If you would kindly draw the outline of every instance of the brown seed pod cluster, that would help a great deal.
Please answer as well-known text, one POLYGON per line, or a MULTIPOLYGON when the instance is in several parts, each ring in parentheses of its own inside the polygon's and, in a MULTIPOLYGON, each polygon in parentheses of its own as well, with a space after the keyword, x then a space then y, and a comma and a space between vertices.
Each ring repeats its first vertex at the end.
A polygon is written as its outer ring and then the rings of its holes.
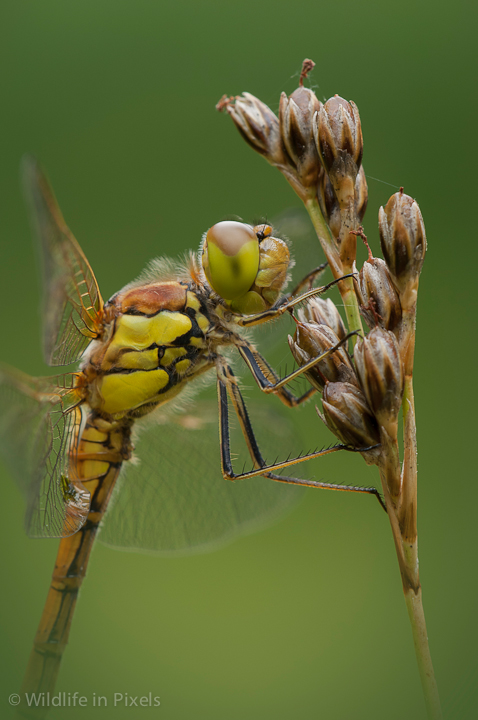
POLYGON ((304 87, 304 80, 315 65, 311 60, 304 60, 298 87, 290 96, 281 93, 278 118, 263 102, 246 92, 242 97, 223 97, 217 109, 226 109, 246 141, 283 174, 305 205, 339 290, 346 317, 346 325, 331 300, 315 300, 297 314, 295 335, 289 338, 290 349, 299 366, 307 365, 305 376, 322 397, 320 417, 341 443, 362 454, 367 463, 378 465, 384 498, 393 536, 430 718, 442 718, 427 639, 418 569, 417 532, 417 449, 413 381, 413 371, 418 283, 426 250, 425 228, 418 204, 400 188, 379 211, 379 229, 383 260, 370 254, 358 273, 356 265, 357 238, 361 237, 368 246, 362 225, 368 198, 367 184, 362 162, 364 143, 358 106, 336 95, 322 104, 311 89, 304 87), (398 423, 400 408, 403 413, 403 449, 398 444, 398 423), (362 318, 368 326, 368 334, 363 333, 362 318), (354 350, 349 355, 346 344, 348 339, 354 350))
POLYGON ((218 110, 227 112, 243 137, 252 147, 282 172, 304 202, 317 202, 330 231, 332 240, 329 252, 335 253, 339 272, 350 272, 355 258, 356 238, 348 232, 356 229, 363 219, 368 199, 367 183, 362 165, 363 141, 359 113, 356 105, 336 95, 322 104, 311 89, 304 86, 304 80, 316 64, 307 58, 303 64, 298 87, 289 95, 281 93, 278 116, 266 105, 250 93, 244 92, 241 96, 231 97, 224 95, 216 106, 218 110))
MULTIPOLYGON (((358 341, 351 357, 343 346, 307 372, 306 376, 314 387, 323 393, 323 421, 341 441, 357 449, 380 444, 384 433, 388 439, 397 435, 398 418, 403 394, 410 338, 410 325, 406 309, 412 290, 416 291, 426 245, 424 226, 417 203, 400 191, 390 198, 385 210, 380 208, 380 227, 382 242, 388 248, 387 261, 374 257, 369 248, 369 256, 355 279, 354 288, 361 312, 370 329, 369 333, 358 341)), ((332 300, 313 299, 305 309, 299 311, 295 336, 289 338, 289 345, 296 361, 300 366, 325 352, 345 337, 346 329, 339 312, 332 300)), ((377 448, 362 453, 369 463, 379 463, 381 450, 377 448)), ((366 239, 361 229, 358 233, 366 239)))
MULTIPOLYGON (((278 118, 268 106, 249 93, 236 97, 224 96, 217 107, 228 112, 241 134, 252 147, 282 172, 311 212, 311 203, 319 214, 319 222, 315 226, 335 278, 350 272, 356 273, 353 283, 339 285, 350 330, 361 331, 360 315, 364 318, 370 331, 356 343, 352 357, 344 345, 305 374, 316 390, 323 393, 323 420, 338 437, 356 448, 379 444, 382 431, 393 434, 396 430, 405 377, 410 368, 410 348, 414 325, 411 318, 415 308, 418 279, 422 267, 426 245, 424 225, 417 203, 401 190, 393 195, 379 214, 380 237, 384 259, 374 257, 371 251, 360 272, 356 271, 356 236, 366 239, 361 226, 368 199, 367 184, 363 167, 363 136, 359 112, 356 104, 337 95, 322 103, 303 82, 315 64, 307 59, 303 64, 298 87, 289 96, 281 93, 278 118)), ((289 337, 290 348, 298 364, 303 365, 337 344, 348 333, 337 309, 331 300, 315 299, 300 312, 294 337, 289 337)), ((380 453, 369 451, 365 453, 367 461, 376 460, 380 453)))

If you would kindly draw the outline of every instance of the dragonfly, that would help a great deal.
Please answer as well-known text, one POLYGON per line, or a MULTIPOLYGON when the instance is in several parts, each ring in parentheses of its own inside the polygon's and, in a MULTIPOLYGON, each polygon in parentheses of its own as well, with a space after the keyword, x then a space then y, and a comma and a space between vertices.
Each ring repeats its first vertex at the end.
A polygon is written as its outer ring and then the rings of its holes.
POLYGON ((312 287, 324 266, 313 269, 289 294, 283 295, 291 262, 289 247, 266 223, 254 226, 234 221, 217 222, 204 236, 198 254, 190 252, 184 261, 154 260, 140 277, 104 302, 92 268, 64 220, 49 183, 35 158, 27 157, 23 164, 24 186, 42 259, 44 291, 43 314, 43 347, 46 363, 52 367, 79 364, 79 370, 36 379, 4 365, 0 370, 0 449, 27 500, 26 527, 29 536, 61 538, 51 584, 32 650, 21 692, 53 692, 68 637, 78 593, 98 531, 105 544, 123 549, 177 552, 203 547, 276 516, 291 504, 291 494, 282 492, 287 485, 375 493, 375 488, 359 488, 279 475, 287 467, 350 447, 338 445, 268 464, 261 453, 241 389, 228 357, 228 349, 237 351, 262 392, 274 395, 290 408, 309 400, 314 387, 297 397, 285 386, 337 348, 281 378, 249 339, 246 329, 272 322, 315 295, 324 293, 336 282, 320 287, 312 287), (212 424, 204 414, 187 414, 190 385, 213 375, 216 379, 219 414, 220 469, 226 484, 211 471, 212 424), (229 417, 232 408, 254 467, 250 471, 234 472, 229 417), (179 427, 182 448, 195 447, 178 475, 167 454, 173 452, 179 427), (250 485, 247 481, 260 475, 275 482, 250 485), (195 446, 188 443, 196 430, 195 446))

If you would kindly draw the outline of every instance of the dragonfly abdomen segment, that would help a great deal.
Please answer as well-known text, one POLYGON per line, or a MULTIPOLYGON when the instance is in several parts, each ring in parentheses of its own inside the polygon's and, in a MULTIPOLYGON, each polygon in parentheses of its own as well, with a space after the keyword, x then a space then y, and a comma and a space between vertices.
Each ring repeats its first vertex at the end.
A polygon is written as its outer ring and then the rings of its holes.
POLYGON ((86 521, 79 531, 61 540, 48 596, 32 649, 22 691, 44 693, 53 692, 63 652, 68 641, 71 622, 79 590, 85 574, 92 547, 101 521, 105 513, 123 462, 131 456, 130 433, 131 423, 116 424, 90 413, 87 419, 75 452, 71 452, 69 472, 87 489, 91 496, 90 509, 86 521))

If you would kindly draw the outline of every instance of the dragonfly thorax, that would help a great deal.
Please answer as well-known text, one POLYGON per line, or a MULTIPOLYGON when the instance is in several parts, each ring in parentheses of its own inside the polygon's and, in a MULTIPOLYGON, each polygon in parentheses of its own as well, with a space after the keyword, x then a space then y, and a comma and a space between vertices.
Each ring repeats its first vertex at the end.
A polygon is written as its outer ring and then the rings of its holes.
POLYGON ((120 417, 130 414, 136 417, 168 401, 177 394, 185 383, 204 368, 207 363, 207 342, 206 337, 211 325, 207 310, 197 293, 193 292, 187 283, 170 281, 130 288, 116 294, 105 307, 105 325, 103 338, 96 341, 82 369, 91 380, 88 385, 88 401, 91 407, 104 415, 120 417))

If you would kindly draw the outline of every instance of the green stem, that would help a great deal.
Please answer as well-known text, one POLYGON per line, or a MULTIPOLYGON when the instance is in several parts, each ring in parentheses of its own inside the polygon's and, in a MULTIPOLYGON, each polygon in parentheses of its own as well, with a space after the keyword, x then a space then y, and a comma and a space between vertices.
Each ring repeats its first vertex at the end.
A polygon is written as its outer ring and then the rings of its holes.
POLYGON ((430 720, 442 720, 443 716, 428 643, 428 639, 425 618, 423 609, 421 588, 415 593, 411 588, 405 593, 405 598, 413 635, 415 650, 428 716, 430 720))
MULTIPOLYGON (((310 198, 305 203, 306 208, 312 221, 313 225, 325 254, 335 280, 344 274, 336 245, 330 230, 324 218, 316 198, 310 198)), ((357 331, 363 334, 361 318, 352 278, 348 278, 339 284, 339 288, 344 305, 348 326, 350 331, 357 331)), ((354 346, 357 338, 351 339, 354 346)))
MULTIPOLYGON (((357 331, 363 336, 363 329, 359 309, 352 278, 349 278, 341 283, 346 287, 341 292, 341 294, 344 305, 348 326, 350 331, 357 331)), ((359 337, 354 337, 351 341, 354 347, 359 337)))
POLYGON ((418 573, 418 561, 417 538, 412 542, 404 539, 395 504, 390 494, 389 487, 391 480, 391 475, 396 474, 394 458, 388 459, 386 453, 381 457, 380 470, 383 490, 391 527, 401 575, 403 589, 411 626, 417 662, 429 720, 442 720, 442 712, 428 642, 424 612, 422 602, 422 593, 418 573))
POLYGON ((400 351, 405 374, 402 404, 404 431, 404 457, 401 475, 401 494, 398 509, 391 512, 397 516, 391 522, 402 577, 403 589, 412 631, 418 667, 429 720, 442 720, 441 706, 429 648, 418 570, 417 513, 417 450, 415 408, 413 386, 413 366, 414 356, 417 282, 409 294, 411 302, 404 303, 400 341, 400 351))
POLYGON ((305 206, 309 214, 320 243, 325 254, 335 280, 343 274, 338 251, 333 237, 329 227, 325 220, 316 197, 311 197, 305 201, 305 206))

